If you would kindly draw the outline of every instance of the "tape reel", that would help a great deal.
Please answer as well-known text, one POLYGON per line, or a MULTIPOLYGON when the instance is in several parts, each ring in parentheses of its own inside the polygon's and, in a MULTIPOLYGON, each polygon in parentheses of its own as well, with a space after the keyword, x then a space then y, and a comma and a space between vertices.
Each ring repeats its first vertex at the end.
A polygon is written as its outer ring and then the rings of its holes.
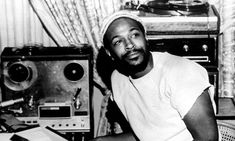
POLYGON ((14 91, 20 91, 24 90, 28 88, 37 80, 38 74, 36 66, 34 63, 35 62, 27 61, 17 61, 15 62, 9 62, 3 66, 3 72, 5 81, 4 82, 5 86, 14 91))
POLYGON ((63 71, 65 78, 68 78, 66 79, 72 82, 76 82, 83 78, 85 72, 84 71, 84 67, 82 66, 83 65, 75 61, 70 61, 72 62, 68 62, 63 68, 63 71))

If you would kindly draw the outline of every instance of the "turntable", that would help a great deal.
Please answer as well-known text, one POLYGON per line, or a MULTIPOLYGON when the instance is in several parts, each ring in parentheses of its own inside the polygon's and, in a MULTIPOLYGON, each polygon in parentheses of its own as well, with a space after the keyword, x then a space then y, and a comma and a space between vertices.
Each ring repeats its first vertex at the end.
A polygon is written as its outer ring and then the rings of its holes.
POLYGON ((193 36, 197 35, 201 36, 202 35, 217 35, 219 32, 219 15, 215 7, 207 2, 203 2, 202 0, 191 0, 191 2, 187 3, 182 0, 151 0, 143 4, 127 3, 124 7, 140 17, 145 25, 147 30, 147 34, 149 38, 170 38, 175 37, 186 38, 190 37, 187 35, 193 35, 193 36), (181 36, 185 34, 187 36, 181 36))

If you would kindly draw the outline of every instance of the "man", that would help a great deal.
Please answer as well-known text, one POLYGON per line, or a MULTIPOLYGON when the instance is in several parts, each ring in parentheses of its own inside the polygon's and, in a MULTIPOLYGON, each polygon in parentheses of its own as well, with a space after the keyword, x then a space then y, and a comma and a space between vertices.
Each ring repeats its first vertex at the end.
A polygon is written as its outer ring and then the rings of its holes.
POLYGON ((113 101, 117 104, 122 113, 129 123, 133 131, 129 133, 124 133, 113 136, 99 137, 92 140, 97 141, 133 141, 137 140, 144 141, 190 141, 194 140, 203 141, 218 141, 218 130, 214 112, 214 107, 213 95, 211 92, 211 86, 209 83, 207 71, 203 67, 196 63, 181 57, 175 56, 165 52, 150 52, 148 43, 146 39, 145 28, 138 17, 125 11, 120 11, 110 16, 105 20, 101 30, 101 34, 105 49, 114 62, 116 67, 111 76, 112 96, 113 101))

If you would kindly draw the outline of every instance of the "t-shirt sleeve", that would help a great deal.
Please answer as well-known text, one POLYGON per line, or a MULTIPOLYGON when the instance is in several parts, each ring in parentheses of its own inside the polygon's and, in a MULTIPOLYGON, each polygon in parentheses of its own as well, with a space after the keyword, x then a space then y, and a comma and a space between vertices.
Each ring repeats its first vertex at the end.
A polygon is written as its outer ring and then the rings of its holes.
POLYGON ((169 74, 169 82, 168 80, 170 87, 170 100, 172 105, 179 113, 182 119, 184 117, 193 105, 197 99, 202 93, 205 89, 211 86, 209 82, 208 74, 205 68, 193 62, 187 60, 179 63, 173 67, 169 74))

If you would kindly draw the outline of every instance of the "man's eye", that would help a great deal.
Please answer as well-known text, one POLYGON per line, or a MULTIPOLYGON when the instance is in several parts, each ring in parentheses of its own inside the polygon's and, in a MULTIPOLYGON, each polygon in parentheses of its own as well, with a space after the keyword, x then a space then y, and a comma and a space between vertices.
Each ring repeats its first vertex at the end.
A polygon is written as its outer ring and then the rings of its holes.
POLYGON ((121 44, 121 40, 117 40, 119 41, 116 41, 112 44, 115 46, 117 46, 121 44))
POLYGON ((139 33, 133 33, 132 35, 131 33, 131 38, 134 38, 139 36, 139 33))

